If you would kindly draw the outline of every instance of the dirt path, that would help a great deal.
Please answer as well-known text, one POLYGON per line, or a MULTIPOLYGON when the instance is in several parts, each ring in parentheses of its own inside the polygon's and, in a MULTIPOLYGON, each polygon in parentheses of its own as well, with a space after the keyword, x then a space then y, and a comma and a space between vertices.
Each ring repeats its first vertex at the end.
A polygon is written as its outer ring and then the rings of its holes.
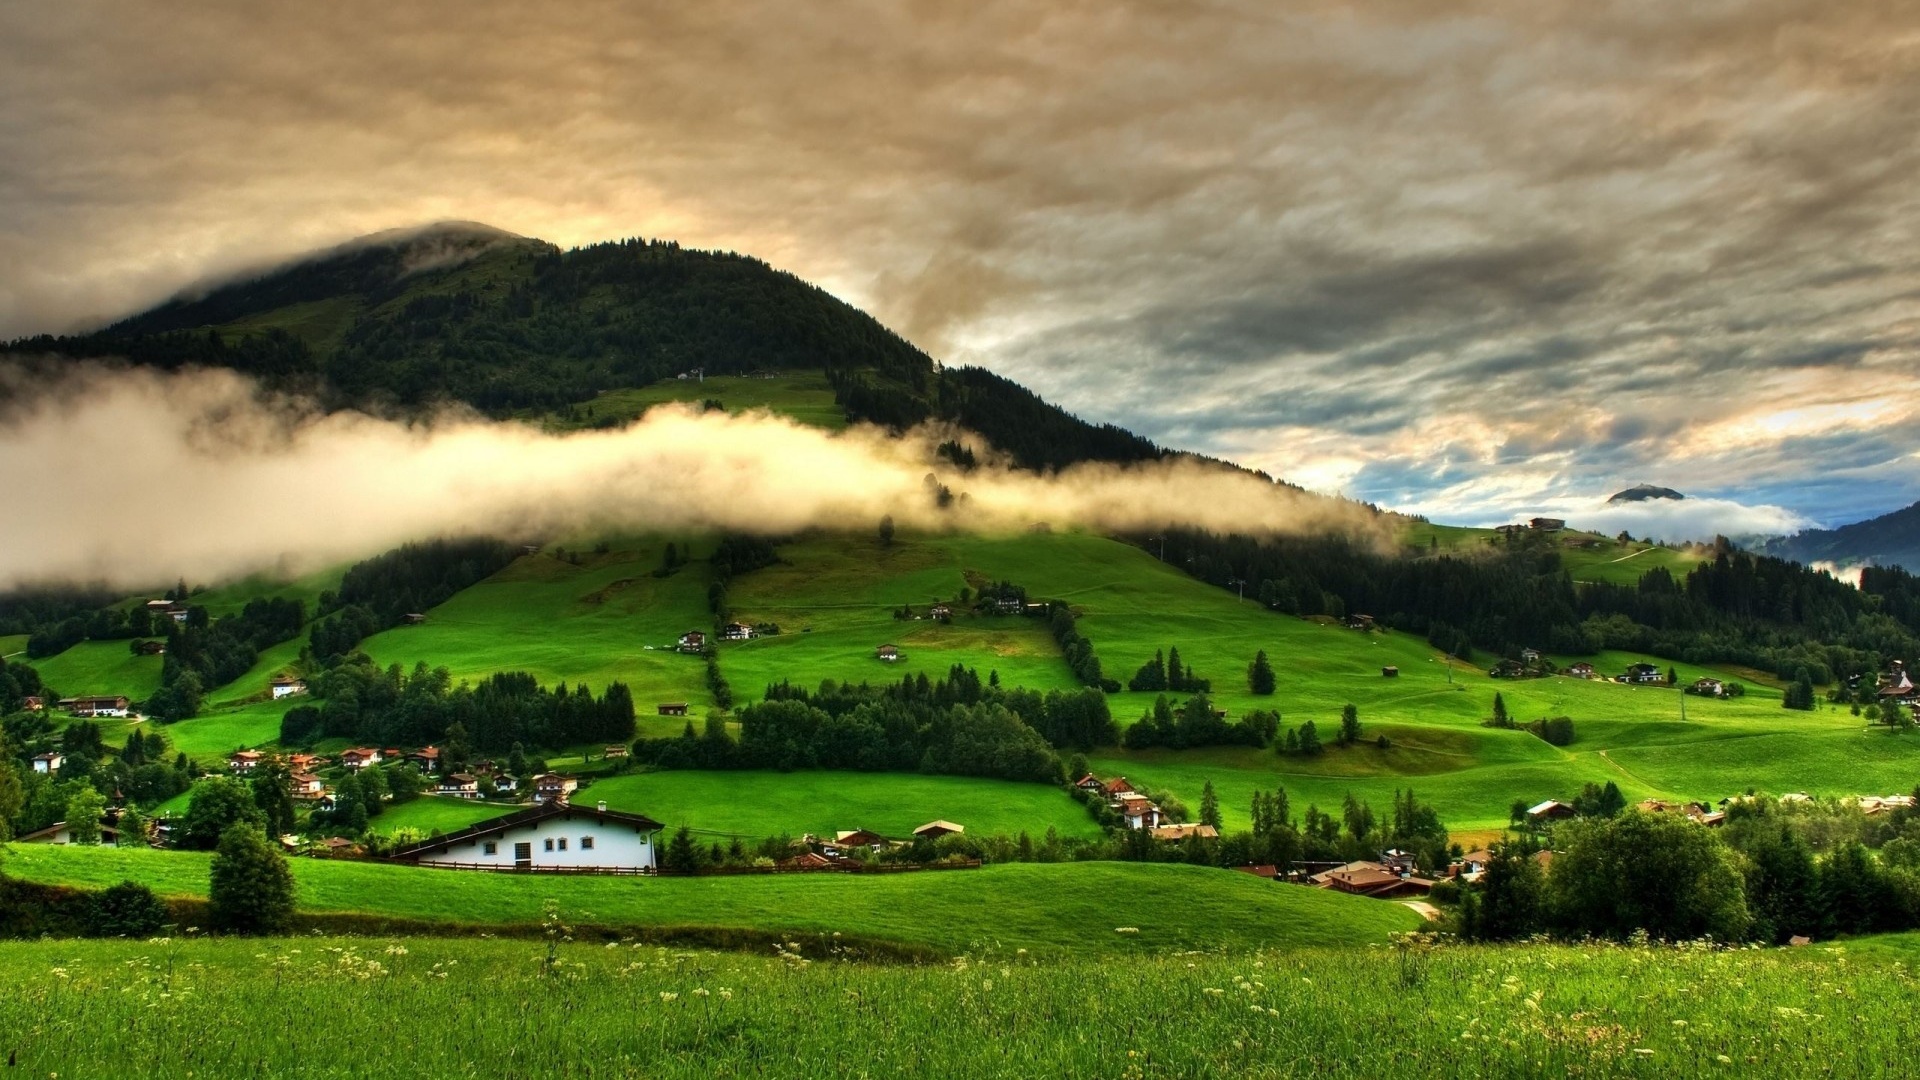
POLYGON ((1634 783, 1653 789, 1654 785, 1649 784, 1643 779, 1639 777, 1611 758, 1607 750, 1598 750, 1597 755, 1606 762, 1609 766, 1634 783))
POLYGON ((1651 546, 1629 554, 1620 558, 1610 561, 1610 563, 1616 563, 1623 562, 1655 549, 1651 546))
POLYGON ((1418 913, 1429 922, 1438 920, 1441 914, 1438 908, 1426 901, 1401 901, 1403 905, 1418 913))

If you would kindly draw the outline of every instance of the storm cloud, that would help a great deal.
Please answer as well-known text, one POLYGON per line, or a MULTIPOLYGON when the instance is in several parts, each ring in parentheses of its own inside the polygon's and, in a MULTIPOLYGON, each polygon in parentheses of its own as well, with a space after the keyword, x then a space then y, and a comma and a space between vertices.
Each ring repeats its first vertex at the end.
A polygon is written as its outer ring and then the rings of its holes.
POLYGON ((457 217, 568 245, 638 234, 753 253, 862 305, 944 360, 994 367, 1087 416, 1363 499, 1478 523, 1605 494, 1641 480, 1830 524, 1920 499, 1920 139, 1920 8, 1871 0, 1615 3, 980 4, 720 5, 464 3, 134 6, 81 2, 0 9, 0 336, 62 330, 126 312, 203 278, 386 228, 457 217))

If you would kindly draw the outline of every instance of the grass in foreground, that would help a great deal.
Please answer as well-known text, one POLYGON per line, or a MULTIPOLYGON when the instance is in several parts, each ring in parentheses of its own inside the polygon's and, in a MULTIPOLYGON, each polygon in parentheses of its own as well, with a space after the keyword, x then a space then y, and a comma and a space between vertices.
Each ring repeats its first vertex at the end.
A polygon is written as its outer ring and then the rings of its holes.
POLYGON ((489 1075, 701 1077, 838 1075, 938 1077, 1631 1076, 1773 1077, 1905 1075, 1919 1027, 1913 978, 1899 963, 1843 960, 1838 950, 1738 951, 1525 946, 1440 949, 1405 978, 1392 951, 1325 950, 1050 961, 999 951, 947 966, 885 967, 620 945, 561 944, 549 970, 541 942, 309 938, 132 942, 51 941, 0 945, 11 985, 0 1001, 0 1039, 27 1075, 81 1077, 238 1075, 391 1077, 489 1075), (418 1018, 422 1031, 393 1038, 395 1017, 418 1018))
MULTIPOLYGON (((1266 882, 1250 875, 1201 867, 1118 863, 1010 864, 974 870, 871 874, 792 874, 669 878, 559 877, 491 874, 319 859, 293 859, 300 909, 311 912, 347 912, 482 925, 537 924, 544 900, 555 899, 576 920, 609 926, 714 928, 847 935, 926 947, 949 955, 991 947, 1005 951, 1108 953, 1186 949, 1358 945, 1385 941, 1389 932, 1417 928, 1422 920, 1403 905, 1266 882)), ((4 863, 8 876, 48 883, 99 888, 132 879, 167 897, 205 897, 209 857, 205 853, 18 845, 4 863)))

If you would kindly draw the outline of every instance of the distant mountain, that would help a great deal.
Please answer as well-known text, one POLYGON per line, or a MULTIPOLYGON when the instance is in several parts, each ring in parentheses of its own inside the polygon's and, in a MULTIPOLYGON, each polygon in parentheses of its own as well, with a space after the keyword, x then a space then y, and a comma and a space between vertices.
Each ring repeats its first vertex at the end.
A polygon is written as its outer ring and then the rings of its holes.
POLYGON ((1805 563, 1829 562, 1843 567, 1864 564, 1901 567, 1920 571, 1920 502, 1879 517, 1829 530, 1808 530, 1792 536, 1769 541, 1763 548, 1765 553, 1805 563))
POLYGON ((631 239, 568 250, 470 222, 450 222, 368 236, 261 272, 205 287, 87 335, 22 339, 0 347, 17 355, 113 358, 168 369, 192 365, 232 368, 337 408, 373 404, 414 408, 454 399, 500 417, 587 401, 603 390, 645 386, 698 368, 710 375, 806 370, 826 373, 848 418, 901 428, 936 418, 974 429, 1024 467, 1048 470, 1087 460, 1126 462, 1161 458, 1173 452, 1116 426, 1086 423, 1005 378, 977 368, 945 368, 875 319, 823 290, 746 255, 686 249, 671 241, 631 239))
POLYGON ((1687 496, 1673 489, 1646 484, 1641 484, 1619 492, 1609 498, 1609 504, 1620 503, 1641 502, 1659 499, 1674 500, 1683 500, 1687 496))

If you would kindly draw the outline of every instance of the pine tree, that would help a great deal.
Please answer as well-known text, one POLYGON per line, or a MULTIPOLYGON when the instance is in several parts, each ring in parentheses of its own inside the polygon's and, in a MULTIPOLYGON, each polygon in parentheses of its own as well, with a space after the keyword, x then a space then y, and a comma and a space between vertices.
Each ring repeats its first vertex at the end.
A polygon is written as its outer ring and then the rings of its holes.
POLYGON ((1493 701, 1492 716, 1493 726, 1499 728, 1505 728, 1510 726, 1509 716, 1502 695, 1497 692, 1493 701))
POLYGON ((1218 829, 1221 823, 1217 794, 1210 778, 1204 785, 1201 799, 1200 812, 1200 823, 1218 829))
POLYGON ((1316 755, 1322 752, 1323 748, 1317 733, 1317 728, 1313 721, 1308 720, 1300 727, 1298 735, 1298 749, 1300 754, 1309 756, 1316 755))
POLYGON ((1266 653, 1262 650, 1257 652, 1249 671, 1249 684, 1251 692, 1258 695, 1269 695, 1275 692, 1276 682, 1274 674, 1266 653))
POLYGON ((664 860, 664 869, 678 873, 692 874, 698 872, 702 865, 702 853, 693 840, 690 828, 683 825, 674 835, 669 843, 664 860))
POLYGON ((1349 745, 1357 741, 1362 733, 1356 706, 1350 703, 1343 707, 1341 719, 1339 741, 1344 745, 1349 745))
POLYGON ((1168 651, 1165 674, 1166 689, 1175 690, 1183 689, 1186 684, 1186 674, 1182 667, 1177 647, 1170 647, 1168 651))

